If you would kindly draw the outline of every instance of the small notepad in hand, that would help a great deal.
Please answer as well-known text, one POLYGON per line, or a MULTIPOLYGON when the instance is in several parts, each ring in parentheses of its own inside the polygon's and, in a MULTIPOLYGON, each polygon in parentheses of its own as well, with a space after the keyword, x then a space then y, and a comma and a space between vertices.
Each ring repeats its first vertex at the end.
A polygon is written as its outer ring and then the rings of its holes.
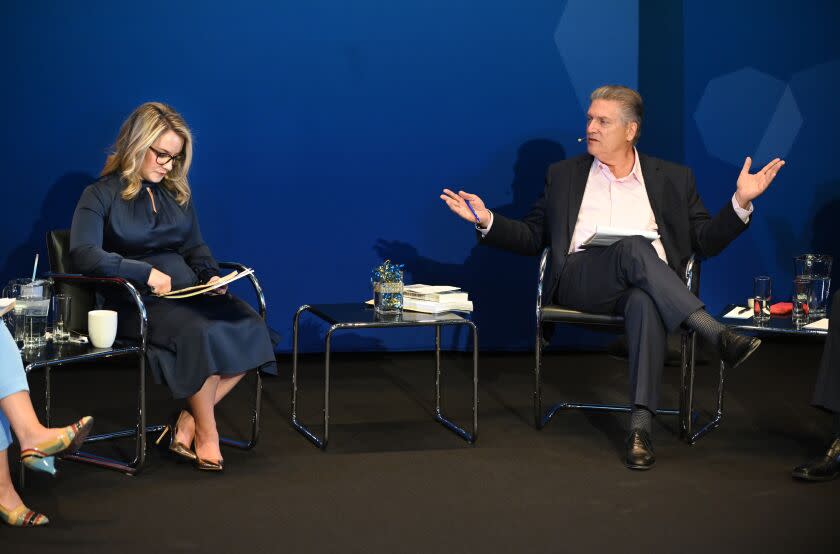
POLYGON ((587 239, 581 244, 581 248, 585 248, 599 246, 609 246, 622 239, 632 236, 641 236, 652 242, 660 238, 660 235, 654 231, 597 225, 595 233, 587 239))
POLYGON ((4 315, 10 311, 14 309, 16 299, 12 298, 0 298, 0 316, 4 315))
POLYGON ((215 289, 223 287, 237 280, 252 274, 254 269, 249 268, 241 272, 234 271, 227 275, 212 283, 207 283, 184 288, 166 293, 158 296, 165 298, 172 299, 186 298, 203 294, 215 289))

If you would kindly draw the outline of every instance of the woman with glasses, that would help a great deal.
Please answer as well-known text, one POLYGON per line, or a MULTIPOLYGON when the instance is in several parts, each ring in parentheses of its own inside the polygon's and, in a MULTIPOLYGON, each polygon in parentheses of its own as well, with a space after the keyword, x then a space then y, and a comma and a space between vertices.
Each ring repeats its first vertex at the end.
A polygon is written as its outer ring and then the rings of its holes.
POLYGON ((70 258, 75 271, 86 274, 128 278, 143 295, 149 321, 147 358, 156 381, 166 383, 175 398, 186 400, 186 405, 158 440, 170 431, 169 451, 192 462, 201 470, 220 471, 224 468, 213 406, 226 396, 250 369, 278 373, 270 333, 260 316, 245 302, 228 293, 225 286, 191 298, 169 299, 158 296, 174 290, 219 280, 219 266, 203 241, 187 176, 192 158, 192 136, 183 118, 169 106, 152 101, 139 106, 121 126, 112 155, 108 156, 100 179, 85 189, 73 215, 70 243, 70 258))
POLYGON ((92 427, 93 418, 86 417, 65 428, 46 428, 39 422, 30 399, 26 377, 18 348, 4 322, 0 318, 0 520, 11 526, 21 527, 45 526, 49 521, 47 517, 28 508, 17 493, 12 483, 7 451, 12 441, 12 430, 19 440, 21 452, 20 461, 26 467, 32 470, 55 474, 54 455, 67 451, 72 452, 78 450, 92 427))

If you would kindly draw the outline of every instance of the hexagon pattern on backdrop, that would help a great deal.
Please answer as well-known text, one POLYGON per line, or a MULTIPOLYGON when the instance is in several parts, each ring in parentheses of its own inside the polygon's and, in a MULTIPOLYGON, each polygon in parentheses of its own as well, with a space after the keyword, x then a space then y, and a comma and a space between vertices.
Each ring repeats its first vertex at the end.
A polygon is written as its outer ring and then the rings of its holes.
POLYGON ((751 155, 759 167, 774 157, 784 157, 790 150, 802 125, 803 120, 791 87, 782 81, 753 68, 745 68, 723 75, 709 81, 698 103, 694 118, 706 149, 711 156, 740 167, 746 155, 751 155))
POLYGON ((584 110, 588 108, 590 92, 602 84, 619 84, 638 89, 639 45, 639 0, 568 0, 554 33, 554 40, 577 97, 584 110))

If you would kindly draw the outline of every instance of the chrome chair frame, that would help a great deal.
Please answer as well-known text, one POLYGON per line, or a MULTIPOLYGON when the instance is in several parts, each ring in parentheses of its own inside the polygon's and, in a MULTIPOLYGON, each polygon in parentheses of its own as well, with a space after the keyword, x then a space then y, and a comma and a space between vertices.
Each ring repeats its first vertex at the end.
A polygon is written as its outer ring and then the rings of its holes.
MULTIPOLYGON (((624 317, 616 315, 590 314, 553 305, 543 305, 543 293, 545 273, 550 256, 550 248, 546 247, 542 252, 539 263, 536 308, 535 373, 535 386, 533 396, 535 428, 540 430, 551 420, 558 411, 566 409, 575 409, 606 412, 629 412, 632 406, 626 405, 562 402, 551 405, 543 414, 542 407, 542 374, 543 348, 542 325, 549 322, 577 325, 582 324, 608 328, 623 329, 624 317)), ((687 329, 682 331, 681 338, 680 408, 658 409, 657 414, 679 416, 679 436, 690 445, 719 425, 722 418, 723 402, 724 367, 721 363, 716 412, 712 420, 696 431, 692 430, 696 415, 693 410, 693 391, 695 375, 695 360, 696 338, 694 331, 687 329)), ((687 287, 696 294, 699 290, 699 262, 693 254, 687 263, 684 277, 687 287)))
MULTIPOLYGON (((128 475, 135 475, 141 472, 145 464, 147 451, 147 434, 162 431, 163 425, 147 425, 146 407, 147 403, 146 376, 145 366, 148 330, 148 317, 141 295, 130 282, 122 278, 95 277, 71 274, 51 274, 54 283, 105 285, 123 287, 137 309, 140 326, 140 337, 138 343, 111 349, 45 360, 38 360, 26 366, 26 373, 44 368, 45 398, 44 419, 45 425, 50 426, 52 409, 51 368, 63 365, 122 355, 137 354, 139 361, 136 419, 134 427, 114 432, 92 435, 85 440, 85 444, 130 437, 135 437, 134 459, 130 461, 113 459, 81 451, 63 456, 62 458, 122 472, 128 475)), ((262 377, 257 370, 254 406, 251 414, 250 437, 246 440, 239 440, 223 437, 219 440, 223 444, 245 450, 254 449, 259 438, 262 391, 262 377)), ((265 320, 267 311, 263 290, 255 274, 251 273, 248 277, 254 289, 261 319, 265 320)), ((248 268, 235 262, 220 262, 219 266, 224 269, 234 269, 241 272, 248 268)), ((20 483, 24 484, 23 466, 21 466, 20 483)))

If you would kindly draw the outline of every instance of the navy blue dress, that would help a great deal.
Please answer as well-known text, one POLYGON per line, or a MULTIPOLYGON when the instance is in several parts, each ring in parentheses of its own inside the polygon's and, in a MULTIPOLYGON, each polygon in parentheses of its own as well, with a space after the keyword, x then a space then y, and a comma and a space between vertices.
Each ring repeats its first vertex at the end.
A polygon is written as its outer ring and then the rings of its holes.
POLYGON ((165 382, 176 398, 185 398, 197 392, 210 375, 233 375, 254 369, 276 374, 277 370, 272 338, 264 322, 250 305, 229 293, 222 295, 199 295, 184 299, 166 299, 153 296, 147 282, 152 267, 170 276, 173 290, 205 282, 219 273, 219 267, 201 236, 199 225, 192 202, 180 207, 170 192, 155 184, 144 182, 142 191, 132 200, 126 201, 120 196, 124 186, 119 176, 113 173, 85 188, 74 213, 70 241, 70 258, 74 271, 88 275, 122 277, 132 282, 143 296, 149 321, 147 358, 156 382, 165 382))

